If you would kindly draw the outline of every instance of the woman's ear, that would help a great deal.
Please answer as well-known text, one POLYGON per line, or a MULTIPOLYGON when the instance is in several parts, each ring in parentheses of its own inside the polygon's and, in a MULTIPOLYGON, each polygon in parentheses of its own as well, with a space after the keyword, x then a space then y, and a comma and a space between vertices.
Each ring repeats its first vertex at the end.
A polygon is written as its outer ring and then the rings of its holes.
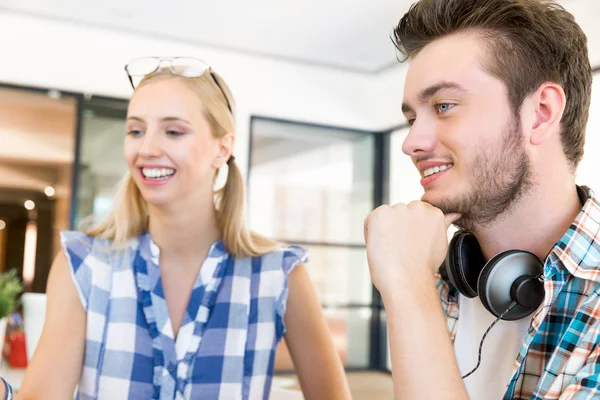
POLYGON ((217 140, 218 151, 216 156, 213 162, 213 167, 218 168, 227 163, 231 155, 232 155, 235 142, 235 135, 232 133, 227 133, 217 140))

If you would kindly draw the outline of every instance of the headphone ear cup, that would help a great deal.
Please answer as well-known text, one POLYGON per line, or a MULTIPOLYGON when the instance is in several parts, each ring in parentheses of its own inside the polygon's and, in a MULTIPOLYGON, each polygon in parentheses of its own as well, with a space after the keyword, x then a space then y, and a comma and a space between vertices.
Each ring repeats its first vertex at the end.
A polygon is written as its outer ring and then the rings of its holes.
POLYGON ((479 245, 474 235, 468 232, 458 231, 453 237, 449 245, 447 256, 445 261, 446 273, 450 282, 460 293, 469 298, 473 298, 478 295, 477 284, 480 271, 484 264, 484 259, 479 245))
MULTIPOLYGON (((530 252, 515 250, 509 250, 498 254, 488 261, 482 270, 477 284, 479 297, 485 308, 498 318, 509 308, 513 301, 517 302, 516 306, 502 317, 503 320, 511 321, 523 318, 535 311, 543 299, 543 295, 539 301, 532 302, 529 307, 523 307, 515 296, 514 285, 518 284, 528 277, 535 278, 543 273, 543 264, 539 258, 530 252)), ((536 293, 541 289, 535 286, 536 293)), ((543 283, 538 283, 542 286, 541 291, 543 292, 543 283)), ((526 279, 531 284, 535 284, 530 280, 526 279)))

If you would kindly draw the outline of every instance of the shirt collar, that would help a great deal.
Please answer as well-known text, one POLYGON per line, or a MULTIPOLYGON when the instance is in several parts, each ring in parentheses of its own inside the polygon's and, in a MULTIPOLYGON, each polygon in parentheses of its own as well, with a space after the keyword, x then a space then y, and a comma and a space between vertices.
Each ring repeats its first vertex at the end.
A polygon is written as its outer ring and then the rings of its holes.
MULTIPOLYGON (((138 241, 139 250, 143 258, 147 261, 151 261, 155 265, 159 266, 160 249, 152 239, 148 231, 144 231, 138 241)), ((206 257, 219 259, 228 255, 222 240, 218 240, 212 244, 206 257)))
POLYGON ((551 277, 562 267, 566 268, 572 276, 582 279, 600 282, 600 204, 595 194, 590 188, 577 186, 578 194, 584 203, 581 210, 566 232, 553 248, 548 257, 545 272, 547 278, 551 277))

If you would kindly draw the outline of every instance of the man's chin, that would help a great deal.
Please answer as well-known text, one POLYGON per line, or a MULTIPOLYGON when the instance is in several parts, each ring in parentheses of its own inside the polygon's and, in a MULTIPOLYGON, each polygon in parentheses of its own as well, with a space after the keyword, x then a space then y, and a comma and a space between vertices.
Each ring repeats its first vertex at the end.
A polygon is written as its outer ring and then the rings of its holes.
POLYGON ((427 191, 422 195, 421 200, 422 201, 430 204, 437 208, 441 208, 443 205, 442 196, 438 194, 433 191, 427 191))
MULTIPOLYGON (((465 215, 465 210, 458 207, 458 205, 452 203, 447 197, 443 198, 437 198, 433 196, 428 197, 424 195, 421 199, 421 201, 428 203, 437 208, 441 210, 445 215, 452 214, 458 214, 465 215)), ((455 225, 459 224, 461 219, 456 221, 455 225)))

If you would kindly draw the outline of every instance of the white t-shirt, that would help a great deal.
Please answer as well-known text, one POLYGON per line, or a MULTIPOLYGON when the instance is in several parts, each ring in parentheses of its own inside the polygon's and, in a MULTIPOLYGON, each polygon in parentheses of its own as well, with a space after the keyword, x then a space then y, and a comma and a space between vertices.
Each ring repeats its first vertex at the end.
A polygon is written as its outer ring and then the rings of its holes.
MULTIPOLYGON (((528 328, 531 322, 531 316, 515 321, 500 321, 491 329, 483 344, 481 364, 477 371, 463 380, 469 396, 471 400, 501 400, 512 377, 512 370, 528 328)), ((459 316, 454 346, 457 361, 461 376, 467 374, 477 365, 478 353, 481 340, 485 332, 496 318, 484 307, 479 298, 471 299, 459 294, 459 316)))

